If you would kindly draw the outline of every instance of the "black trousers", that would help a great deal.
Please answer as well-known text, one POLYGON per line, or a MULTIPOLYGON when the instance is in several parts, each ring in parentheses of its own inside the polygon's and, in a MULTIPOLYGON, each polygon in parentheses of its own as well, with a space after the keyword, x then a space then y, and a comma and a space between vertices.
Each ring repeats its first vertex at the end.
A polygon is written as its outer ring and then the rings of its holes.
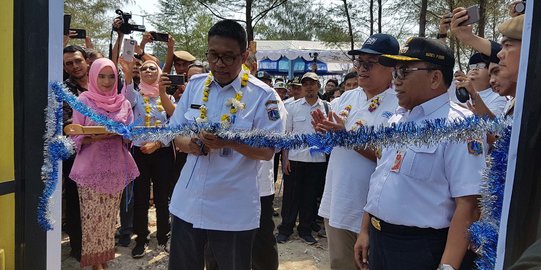
POLYGON ((170 147, 161 148, 150 154, 146 154, 142 153, 139 147, 133 147, 133 156, 140 172, 140 176, 134 180, 134 209, 133 226, 134 232, 137 236, 136 242, 147 241, 149 233, 148 226, 148 216, 151 180, 152 182, 154 203, 156 208, 157 226, 157 239, 159 244, 165 244, 168 239, 167 235, 170 230, 169 218, 168 201, 173 168, 173 154, 170 147))
POLYGON ((64 191, 63 195, 65 200, 65 230, 70 239, 71 255, 80 258, 82 245, 82 233, 80 211, 80 206, 77 185, 69 176, 76 156, 74 155, 68 159, 63 161, 62 170, 64 179, 63 186, 64 191))
POLYGON ((278 171, 279 163, 281 162, 282 152, 283 151, 279 151, 281 152, 275 153, 274 158, 274 182, 276 183, 278 175, 283 173, 280 171, 278 171))
MULTIPOLYGON (((437 269, 444 251, 447 239, 448 231, 445 229, 435 230, 427 229, 426 232, 416 233, 406 232, 384 232, 384 229, 378 230, 370 224, 369 233, 369 244, 370 246, 369 259, 370 270, 392 270, 396 269, 407 270, 432 270, 437 269)), ((470 270, 474 269, 473 261, 475 257, 473 252, 467 251, 465 256, 459 269, 464 270, 470 270)))
POLYGON ((317 197, 320 184, 325 181, 325 177, 327 166, 327 162, 314 163, 290 161, 291 171, 289 175, 284 175, 284 188, 281 214, 282 218, 282 222, 278 227, 279 233, 289 236, 293 233, 293 229, 296 223, 297 215, 299 216, 299 224, 297 229, 300 236, 307 235, 311 235, 311 225, 314 221, 317 214, 317 197))
MULTIPOLYGON (((260 197, 261 207, 260 226, 256 232, 253 244, 252 253, 252 270, 278 270, 278 255, 276 239, 274 235, 274 229, 275 225, 272 216, 274 195, 260 197)), ((210 249, 208 244, 205 251, 205 260, 206 270, 215 270, 219 269, 216 261, 210 249)))
POLYGON ((209 230, 193 228, 193 224, 187 222, 172 215, 172 234, 169 261, 169 270, 203 270, 205 266, 205 246, 208 245, 208 251, 212 257, 216 259, 217 269, 224 270, 251 270, 252 243, 257 229, 245 231, 223 231, 209 230))

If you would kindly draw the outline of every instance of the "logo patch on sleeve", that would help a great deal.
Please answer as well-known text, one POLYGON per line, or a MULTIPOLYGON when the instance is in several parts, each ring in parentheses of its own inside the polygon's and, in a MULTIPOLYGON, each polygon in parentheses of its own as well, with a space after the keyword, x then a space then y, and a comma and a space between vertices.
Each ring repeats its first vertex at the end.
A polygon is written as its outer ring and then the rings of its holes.
POLYGON ((479 140, 468 140, 467 146, 468 148, 468 153, 472 155, 477 156, 481 154, 483 154, 483 143, 479 140))

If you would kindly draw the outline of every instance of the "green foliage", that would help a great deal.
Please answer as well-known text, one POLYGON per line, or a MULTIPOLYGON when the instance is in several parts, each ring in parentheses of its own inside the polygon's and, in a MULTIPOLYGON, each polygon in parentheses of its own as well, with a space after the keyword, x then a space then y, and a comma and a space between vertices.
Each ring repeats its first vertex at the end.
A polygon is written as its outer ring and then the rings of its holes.
MULTIPOLYGON (((189 52, 199 59, 204 59, 207 48, 207 33, 210 28, 215 22, 214 18, 194 0, 160 0, 159 3, 160 12, 168 14, 167 16, 154 17, 150 19, 155 26, 157 31, 162 32, 166 32, 172 35, 175 40, 175 50, 184 50, 189 52)), ((160 55, 160 48, 164 44, 158 44, 156 50, 155 54, 160 55)), ((161 50, 166 51, 163 48, 161 50)))
MULTIPOLYGON (((126 4, 132 3, 134 0, 119 0, 115 1, 103 0, 64 0, 64 13, 72 15, 71 24, 71 28, 77 28, 86 29, 87 33, 87 36, 91 37, 97 49, 103 51, 106 49, 109 41, 111 26, 113 18, 110 14, 116 9, 126 4)), ((70 44, 75 44, 84 45, 84 41, 79 40, 70 42, 70 44)))

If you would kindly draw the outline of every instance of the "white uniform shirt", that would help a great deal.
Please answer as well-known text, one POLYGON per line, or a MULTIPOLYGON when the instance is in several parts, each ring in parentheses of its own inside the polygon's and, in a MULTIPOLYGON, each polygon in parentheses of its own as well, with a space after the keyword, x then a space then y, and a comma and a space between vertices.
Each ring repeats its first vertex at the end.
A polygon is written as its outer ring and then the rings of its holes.
MULTIPOLYGON (((334 147, 330 156, 326 177, 325 187, 319 210, 319 215, 325 218, 329 219, 329 224, 333 227, 359 233, 363 212, 363 208, 366 203, 370 178, 376 167, 376 163, 366 158, 353 150, 342 147, 334 147)), ((346 122, 346 129, 349 130, 358 125, 355 122, 360 121, 369 126, 386 124, 398 106, 398 102, 395 94, 394 89, 390 88, 369 100, 368 101, 365 92, 360 88, 345 92, 340 98, 340 102, 333 106, 333 112, 340 113, 346 106, 351 105, 351 110, 346 122), (377 97, 380 97, 380 104, 372 113, 368 109, 369 104, 377 97)))
POLYGON ((270 159, 272 160, 266 161, 267 160, 260 161, 257 178, 258 180, 259 193, 260 197, 263 197, 272 195, 275 193, 274 180, 274 159, 270 159))
MULTIPOLYGON (((453 198, 479 194, 481 178, 481 173, 485 165, 485 159, 482 151, 471 154, 467 143, 443 143, 433 146, 408 146, 401 149, 384 148, 376 169, 371 178, 367 202, 365 211, 391 224, 438 229, 449 227, 456 206, 453 198), (396 171, 397 150, 403 153, 401 164, 396 171)), ((424 120, 430 120, 444 118, 451 120, 463 118, 471 115, 471 112, 449 101, 449 97, 446 93, 413 108, 409 113, 402 108, 397 109, 403 114, 395 114, 388 123, 393 123, 413 121, 419 123, 424 120)))
MULTIPOLYGON (((290 103, 286 104, 287 115, 286 126, 286 131, 297 134, 316 133, 311 123, 312 118, 311 116, 311 112, 319 109, 326 115, 324 101, 318 98, 316 102, 312 106, 307 102, 305 98, 301 98, 290 103)), ((292 161, 307 162, 326 162, 326 155, 321 152, 310 153, 310 148, 302 148, 300 149, 292 149, 288 151, 288 159, 292 161)), ((330 109, 330 105, 327 105, 330 109)))
MULTIPOLYGON (((260 206, 260 199, 257 182, 257 175, 260 161, 248 158, 237 152, 232 150, 225 156, 222 150, 213 150, 206 156, 195 156, 189 154, 173 193, 170 205, 170 213, 187 222, 192 223, 194 228, 228 231, 241 231, 254 229, 259 226, 260 206)), ((243 94, 242 102, 246 104, 246 108, 237 112, 235 122, 231 128, 240 130, 261 129, 278 132, 283 132, 283 118, 276 119, 276 113, 283 104, 277 100, 274 90, 251 75, 248 84, 245 88, 241 88, 240 76, 230 84, 221 88, 215 81, 211 83, 207 105, 207 115, 209 122, 219 123, 222 114, 229 114, 229 108, 225 106, 226 100, 235 96, 235 90, 241 90, 243 94)), ((203 89, 207 74, 202 74, 192 77, 176 108, 170 122, 171 126, 192 122, 199 116, 200 112, 197 106, 202 104, 203 89)))
MULTIPOLYGON (((258 175, 257 177, 258 181, 259 193, 260 197, 269 196, 275 194, 274 177, 274 158, 268 161, 264 160, 260 161, 260 166, 258 170, 258 175)), ((280 106, 280 114, 283 118, 287 118, 287 112, 283 106, 280 106)), ((277 100, 281 100, 280 99, 277 93, 276 93, 277 100)), ((285 121, 282 122, 285 129, 285 121)))
POLYGON ((506 97, 502 96, 501 97, 498 93, 494 92, 492 88, 489 88, 482 91, 478 92, 481 98, 491 112, 496 116, 498 116, 502 114, 506 105, 507 101, 506 97))

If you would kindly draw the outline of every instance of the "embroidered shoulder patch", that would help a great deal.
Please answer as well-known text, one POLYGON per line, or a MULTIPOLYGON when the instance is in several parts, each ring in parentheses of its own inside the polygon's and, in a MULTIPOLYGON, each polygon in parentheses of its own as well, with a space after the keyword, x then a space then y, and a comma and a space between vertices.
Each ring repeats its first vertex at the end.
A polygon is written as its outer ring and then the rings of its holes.
POLYGON ((468 140, 467 146, 468 148, 468 153, 472 155, 477 156, 483 153, 483 143, 479 140, 468 140))
POLYGON ((272 121, 276 121, 276 120, 280 119, 280 113, 278 107, 278 101, 276 100, 270 100, 265 103, 265 105, 267 113, 268 119, 272 121))

